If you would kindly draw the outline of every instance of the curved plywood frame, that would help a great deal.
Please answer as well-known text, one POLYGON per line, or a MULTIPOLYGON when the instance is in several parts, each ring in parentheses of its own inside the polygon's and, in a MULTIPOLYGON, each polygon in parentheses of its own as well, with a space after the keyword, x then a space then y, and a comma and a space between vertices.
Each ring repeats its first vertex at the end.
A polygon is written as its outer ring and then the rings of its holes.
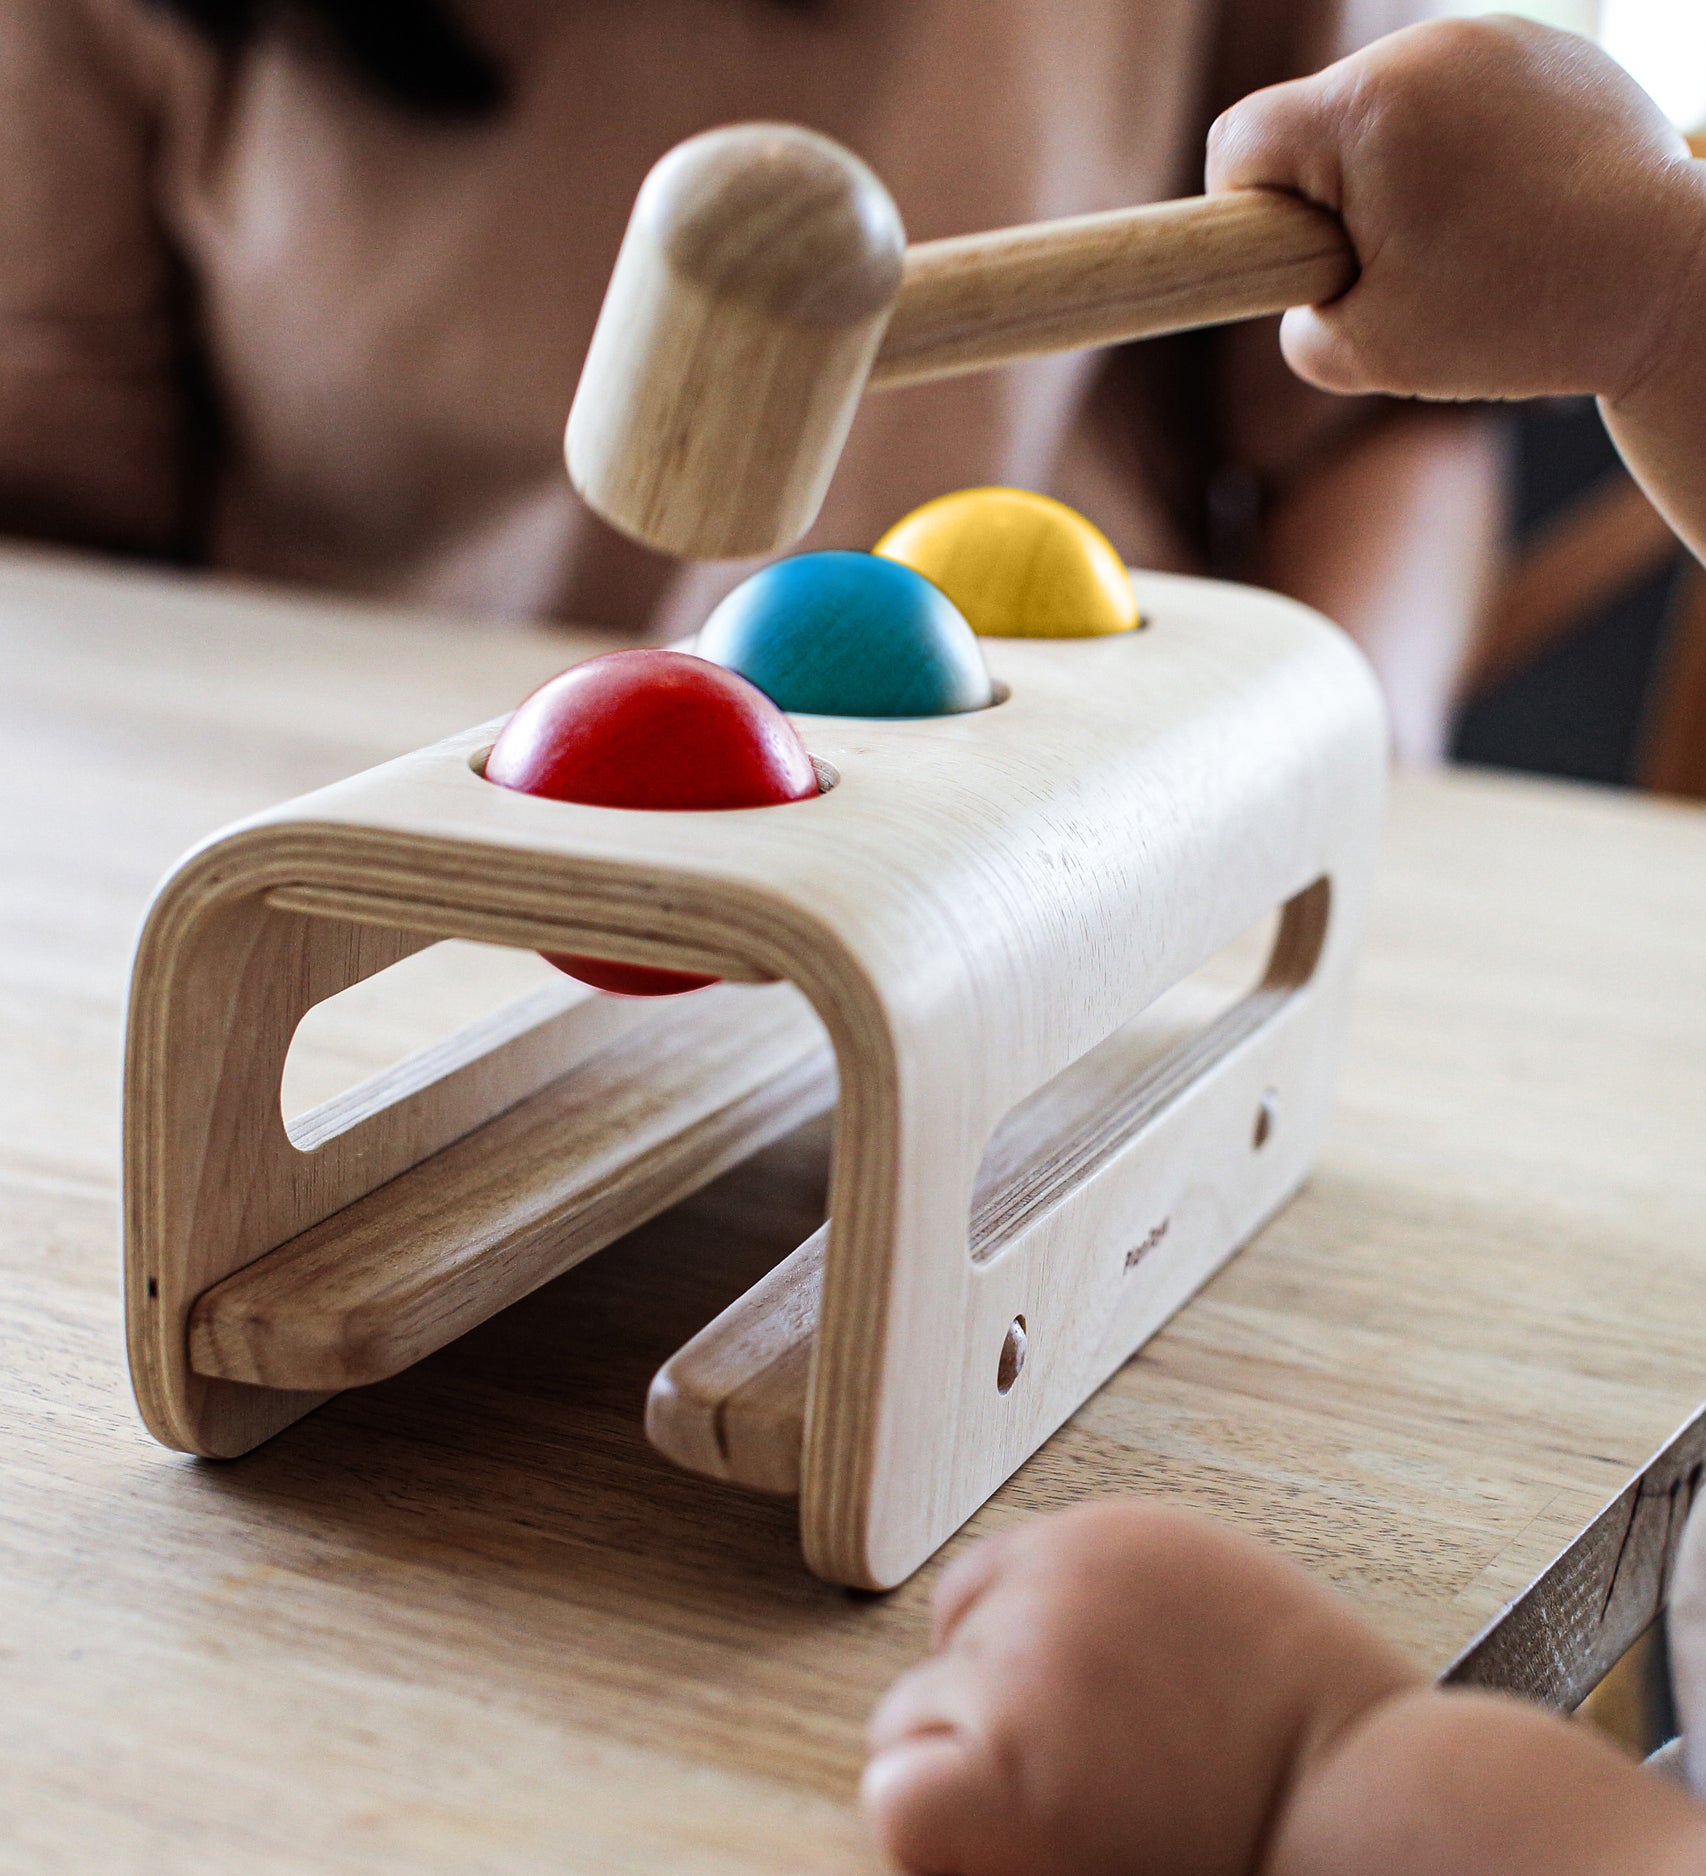
MULTIPOLYGON (((491 732, 474 731, 245 823, 190 857, 161 893, 138 952, 127 1076, 127 1282, 133 1370, 145 1417, 160 1437, 197 1452, 240 1452, 309 1408, 343 1369, 269 1362, 305 1269, 339 1275, 346 1229, 382 1245, 388 1207, 487 1127, 529 1137, 524 1109, 591 1073, 627 1023, 675 1070, 643 1149, 610 1148, 599 1176, 564 1181, 548 1232, 481 1213, 481 1253, 459 1266, 452 1232, 435 1295, 409 1304, 430 1333, 501 1305, 569 1260, 789 1122, 764 1095, 783 1083, 829 1098, 820 1021, 841 1081, 836 1158, 801 1433, 801 1526, 808 1562, 832 1580, 880 1588, 906 1577, 1297 1184, 1325 1121, 1377 831, 1384 770, 1383 718, 1368 670, 1343 635, 1289 601, 1211 583, 1140 576, 1146 630, 1110 640, 987 642, 1009 701, 982 713, 910 722, 801 719, 809 746, 841 779, 815 801, 747 813, 658 815, 565 806, 491 789, 472 767, 491 732), (431 938, 452 936, 701 969, 746 982, 668 1006, 577 1003, 442 1081, 303 1156, 283 1141, 276 1087, 291 1032, 306 1006, 431 938), (1290 901, 1314 908, 1309 971, 1293 970, 1246 1032, 1176 1069, 1052 1184, 1044 1175, 974 1258, 970 1224, 979 1165, 1002 1120, 1262 915, 1290 901), (1026 1365, 1003 1393, 998 1355, 1017 1317, 1027 1324, 1026 1365), (1277 1086, 1283 1122, 1259 1154, 1249 1151, 1251 1117, 1277 1086), (241 1272, 288 1253, 292 1281, 220 1291, 241 1272), (767 998, 751 1051, 728 1046, 716 998, 738 1032, 767 998), (650 1177, 651 1154, 686 1138, 669 1177, 650 1177), (1129 1259, 1160 1224, 1166 1253, 1129 1259)), ((371 1321, 345 1341, 356 1379, 414 1345, 415 1326, 376 1357, 371 1321)), ((592 1146, 570 1123, 561 1151, 579 1166, 592 1146)))

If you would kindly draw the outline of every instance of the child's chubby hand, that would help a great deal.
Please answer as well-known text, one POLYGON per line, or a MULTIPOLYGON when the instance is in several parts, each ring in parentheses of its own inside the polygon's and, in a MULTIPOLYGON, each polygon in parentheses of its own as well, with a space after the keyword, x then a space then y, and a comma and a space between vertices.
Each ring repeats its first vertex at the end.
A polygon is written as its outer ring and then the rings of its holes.
POLYGON ((1685 143, 1641 89, 1587 40, 1512 18, 1440 21, 1399 32, 1313 77, 1257 92, 1221 116, 1210 135, 1208 173, 1211 191, 1261 184, 1297 192, 1341 215, 1362 264, 1361 278, 1335 303, 1287 314, 1282 333, 1286 357, 1300 375, 1332 391, 1380 391, 1450 399, 1593 393, 1615 402, 1637 389, 1668 352, 1676 323, 1706 299, 1706 164, 1690 162, 1685 143))
POLYGON ((1085 1876, 1144 1870, 1203 1876, 1257 1869, 1267 1832, 1292 1784, 1350 1723, 1418 1681, 1414 1671, 1334 1598, 1292 1565, 1229 1530, 1193 1515, 1124 1501, 1081 1508, 980 1544, 945 1572, 936 1594, 933 1654, 894 1684, 873 1715, 862 1801, 884 1847, 900 1868, 926 1876, 1085 1876))

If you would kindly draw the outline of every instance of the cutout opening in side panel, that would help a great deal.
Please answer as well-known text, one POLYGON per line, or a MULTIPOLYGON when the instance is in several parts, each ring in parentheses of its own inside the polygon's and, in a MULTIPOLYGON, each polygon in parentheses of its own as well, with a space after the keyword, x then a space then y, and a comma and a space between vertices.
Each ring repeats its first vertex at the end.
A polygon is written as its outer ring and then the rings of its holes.
MULTIPOLYGON (((1068 1198, 1221 1059, 1262 1029, 1313 976, 1323 954, 1331 906, 1331 884, 1323 877, 1255 925, 1119 1031, 1081 1057, 1007 1115, 986 1150, 975 1192, 970 1243, 975 1261, 991 1262, 1047 1211, 1068 1198)), ((676 1352, 655 1375, 648 1397, 646 1431, 654 1446, 686 1469, 768 1492, 798 1492, 812 1342, 816 1332, 827 1237, 824 1226, 676 1352)), ((999 1345, 987 1348, 989 1383, 998 1399, 1021 1401, 1034 1360, 1034 1318, 1022 1312, 1005 1323, 999 1345)), ((1129 1246, 1124 1267, 1134 1271, 1169 1233, 1164 1219, 1129 1246)), ((1261 1099, 1271 1127, 1284 1125, 1283 1090, 1269 1088, 1261 1099)))
POLYGON ((1324 876, 1256 924, 1133 1019, 1096 1045, 1011 1110, 994 1132, 981 1162, 973 1193, 968 1246, 974 1262, 989 1262, 1052 1207, 1081 1185, 1212 1065, 1263 1027, 1311 979, 1322 954, 1330 916, 1331 886, 1324 876))
POLYGON ((425 1087, 507 1040, 596 993, 562 975, 531 951, 456 940, 437 942, 312 1007, 303 1017, 291 1041, 281 1081, 280 1108, 291 1144, 310 1152, 383 1107, 425 1087))

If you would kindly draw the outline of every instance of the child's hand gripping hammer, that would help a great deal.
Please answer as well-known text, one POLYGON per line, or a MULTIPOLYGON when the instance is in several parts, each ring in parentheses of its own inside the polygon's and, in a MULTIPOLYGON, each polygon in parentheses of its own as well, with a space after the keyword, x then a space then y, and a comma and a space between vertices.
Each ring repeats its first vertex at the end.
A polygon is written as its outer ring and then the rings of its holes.
POLYGON ((591 506, 613 525, 653 547, 688 558, 734 558, 776 552, 793 544, 816 518, 862 391, 974 371, 1013 360, 1251 318, 1336 297, 1354 280, 1357 262, 1335 217, 1294 197, 1261 189, 1113 211, 909 246, 885 187, 861 160, 824 136, 784 125, 745 125, 707 133, 678 146, 654 167, 637 198, 569 417, 565 450, 572 482, 591 506))

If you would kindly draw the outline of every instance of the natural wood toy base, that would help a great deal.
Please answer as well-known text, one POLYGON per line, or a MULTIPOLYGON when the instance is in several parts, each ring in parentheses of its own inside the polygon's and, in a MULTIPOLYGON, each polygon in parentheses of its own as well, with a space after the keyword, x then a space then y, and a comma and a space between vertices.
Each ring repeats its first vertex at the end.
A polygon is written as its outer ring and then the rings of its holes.
POLYGON ((830 1224, 665 1365, 651 1391, 647 1428, 663 1451, 711 1475, 800 1495, 804 1553, 820 1576, 877 1589, 902 1581, 1297 1188, 1328 1114, 1378 827, 1386 751, 1380 703, 1363 661, 1337 630, 1286 600, 1214 583, 1140 575, 1145 630, 1102 639, 985 641, 1007 701, 979 713, 908 721, 797 719, 832 787, 813 801, 742 812, 659 814, 569 806, 496 789, 477 773, 491 724, 241 823, 187 857, 156 897, 135 960, 126 1073, 126 1286, 132 1375, 143 1417, 165 1444, 216 1457, 246 1452, 341 1388, 393 1374, 613 1240, 832 1101, 840 1088, 830 1224), (470 939, 717 973, 726 984, 681 1000, 632 1004, 553 985, 319 1112, 293 1145, 279 1112, 279 1077, 296 1024, 312 1005, 440 938, 470 939), (1203 1025, 1161 998, 1206 959, 1283 907, 1261 983, 1203 1025))

